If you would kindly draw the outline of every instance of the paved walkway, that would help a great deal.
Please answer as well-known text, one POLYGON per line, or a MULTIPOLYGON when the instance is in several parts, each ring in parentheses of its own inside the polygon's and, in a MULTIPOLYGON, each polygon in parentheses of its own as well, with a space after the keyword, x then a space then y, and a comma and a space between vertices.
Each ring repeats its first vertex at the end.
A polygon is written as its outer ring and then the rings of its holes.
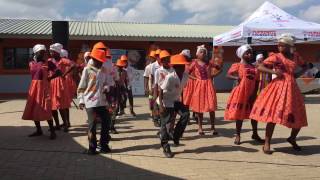
MULTIPOLYGON (((34 131, 33 122, 20 120, 25 104, 25 100, 0 101, 0 179, 31 179, 54 179, 58 180, 67 179, 167 179, 281 179, 320 179, 320 110, 320 97, 312 96, 306 98, 309 126, 301 131, 298 142, 305 149, 299 153, 292 151, 286 139, 291 131, 287 128, 276 126, 272 148, 276 151, 273 155, 264 155, 261 151, 262 146, 251 141, 250 122, 244 123, 242 138, 243 143, 239 146, 233 145, 235 126, 233 122, 223 122, 223 110, 228 94, 218 94, 219 102, 219 109, 217 113, 217 128, 220 133, 219 136, 206 135, 201 137, 197 135, 197 126, 193 124, 188 126, 181 142, 182 146, 171 148, 176 154, 174 159, 164 158, 156 134, 157 130, 148 118, 147 102, 145 98, 135 98, 137 118, 126 115, 119 120, 118 127, 120 134, 112 136, 111 146, 113 150, 112 154, 105 155, 89 156, 81 153, 87 147, 86 126, 86 113, 72 108, 71 113, 72 127, 69 133, 58 132, 58 138, 53 141, 48 140, 47 125, 44 121, 44 136, 35 138, 28 138, 27 135, 34 131)), ((263 138, 265 124, 259 124, 259 132, 263 138)), ((209 132, 210 125, 206 123, 205 128, 209 132)))

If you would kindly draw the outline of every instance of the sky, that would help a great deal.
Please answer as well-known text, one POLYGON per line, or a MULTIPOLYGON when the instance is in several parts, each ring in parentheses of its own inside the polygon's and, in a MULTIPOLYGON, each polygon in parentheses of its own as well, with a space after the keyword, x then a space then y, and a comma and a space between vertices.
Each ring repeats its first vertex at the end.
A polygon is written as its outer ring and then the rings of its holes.
MULTIPOLYGON (((261 5, 263 4, 264 0, 0 0, 0 18, 16 18, 39 19, 62 20, 100 21, 115 22, 132 22, 155 23, 193 24, 229 25, 236 25, 245 19, 261 5)), ((273 3, 289 13, 302 19, 320 23, 320 0, 269 0, 273 3)))

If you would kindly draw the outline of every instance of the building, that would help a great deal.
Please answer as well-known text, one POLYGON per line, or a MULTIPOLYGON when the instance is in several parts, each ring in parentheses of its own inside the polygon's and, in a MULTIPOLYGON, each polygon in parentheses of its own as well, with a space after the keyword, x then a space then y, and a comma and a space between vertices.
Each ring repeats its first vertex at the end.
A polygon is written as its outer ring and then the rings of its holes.
MULTIPOLYGON (((198 45, 205 44, 210 51, 212 48, 212 38, 216 35, 230 30, 232 26, 194 25, 160 24, 128 23, 108 22, 69 21, 69 39, 68 48, 71 59, 78 60, 82 58, 82 54, 98 41, 104 41, 112 51, 113 58, 116 58, 123 53, 129 53, 136 54, 143 60, 151 45, 155 44, 163 49, 167 49, 174 54, 179 53, 182 49, 189 48, 194 54, 198 45)), ((7 96, 16 97, 26 94, 30 80, 28 69, 28 61, 32 55, 32 46, 39 43, 45 44, 48 48, 52 41, 52 22, 48 20, 5 19, 0 19, 0 96, 7 96)), ((235 53, 236 47, 224 47, 224 53, 225 64, 223 73, 215 79, 215 84, 218 90, 230 90, 232 87, 232 81, 226 81, 225 77, 225 73, 232 63, 237 60, 235 53)), ((298 49, 306 59, 312 61, 317 59, 319 55, 318 51, 319 45, 315 44, 309 45, 299 45, 298 49)), ((264 50, 275 50, 274 46, 263 47, 264 50)), ((256 48, 261 50, 261 47, 256 48)))

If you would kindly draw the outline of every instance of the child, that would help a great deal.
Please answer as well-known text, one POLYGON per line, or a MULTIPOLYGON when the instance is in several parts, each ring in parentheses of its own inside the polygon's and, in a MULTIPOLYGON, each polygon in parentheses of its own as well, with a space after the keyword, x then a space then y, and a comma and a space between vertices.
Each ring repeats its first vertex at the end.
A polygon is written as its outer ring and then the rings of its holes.
POLYGON ((299 55, 293 52, 295 39, 291 34, 282 34, 278 40, 278 47, 279 53, 273 54, 266 59, 263 63, 258 66, 258 69, 263 72, 275 74, 276 78, 272 80, 268 86, 261 92, 254 104, 250 117, 258 121, 267 122, 265 138, 265 143, 263 147, 263 152, 266 154, 272 154, 270 147, 271 140, 273 133, 276 124, 280 124, 292 129, 291 130, 291 135, 287 140, 292 146, 294 150, 301 151, 301 147, 296 142, 296 138, 301 128, 308 125, 304 100, 299 88, 294 77, 298 77, 306 71, 307 69, 305 62, 301 59, 299 55), (299 65, 303 68, 298 72, 294 72, 299 65), (266 65, 273 67, 274 68, 267 68, 266 65))
MULTIPOLYGON (((30 134, 29 137, 41 136, 43 133, 40 125, 40 121, 47 121, 49 125, 50 135, 50 139, 55 139, 56 137, 55 130, 53 124, 51 106, 52 106, 51 102, 50 85, 48 81, 50 79, 48 76, 48 70, 54 70, 54 64, 52 64, 49 67, 46 61, 45 63, 45 54, 46 50, 45 46, 41 44, 38 44, 33 47, 33 51, 34 55, 33 60, 29 64, 32 81, 29 89, 27 102, 22 118, 24 120, 33 120, 37 129, 34 133, 30 134)), ((59 75, 59 71, 57 70, 51 78, 53 78, 59 75)))
MULTIPOLYGON (((232 65, 227 74, 227 78, 237 80, 239 81, 238 85, 234 87, 231 93, 227 102, 227 106, 225 110, 225 114, 224 116, 225 120, 231 120, 236 121, 236 138, 233 144, 240 145, 240 135, 242 127, 243 120, 249 118, 250 112, 256 96, 256 90, 258 77, 258 73, 254 65, 250 64, 252 57, 252 48, 248 45, 243 45, 237 49, 237 56, 241 59, 240 63, 236 63, 232 65)), ((252 138, 253 139, 259 142, 264 142, 259 136, 257 132, 257 123, 255 120, 251 120, 252 127, 253 131, 252 138)))
POLYGON ((122 55, 120 58, 120 60, 125 62, 126 64, 125 68, 124 69, 126 70, 128 78, 127 91, 127 96, 128 94, 127 98, 129 99, 130 111, 130 112, 132 116, 136 116, 136 112, 135 114, 133 107, 134 105, 132 89, 133 74, 134 69, 133 68, 129 63, 128 59, 126 55, 122 55))
POLYGON ((119 81, 117 83, 117 98, 118 102, 117 113, 119 115, 123 115, 124 113, 124 109, 126 105, 127 94, 128 78, 127 71, 124 69, 126 65, 126 62, 121 60, 122 59, 118 59, 116 63, 118 76, 119 77, 119 81))
POLYGON ((183 55, 175 55, 171 57, 171 64, 173 67, 174 71, 168 74, 165 78, 163 82, 160 87, 159 100, 160 104, 161 120, 161 124, 160 135, 161 145, 163 149, 164 155, 169 158, 172 158, 174 155, 171 151, 168 141, 172 139, 176 145, 179 145, 179 141, 186 127, 189 120, 189 111, 183 104, 180 100, 182 91, 188 79, 188 75, 185 72, 185 65, 189 63, 183 55), (170 130, 172 122, 174 119, 175 112, 180 115, 180 119, 177 124, 175 128, 173 134, 170 130))
POLYGON ((198 132, 199 135, 204 135, 203 128, 202 130, 203 114, 205 112, 209 112, 210 116, 212 135, 217 135, 218 134, 215 128, 214 122, 215 120, 215 111, 217 107, 217 101, 216 92, 212 80, 212 65, 206 60, 207 54, 207 50, 203 45, 198 47, 196 55, 197 55, 197 59, 193 61, 189 68, 189 77, 194 80, 193 85, 189 87, 194 89, 185 91, 192 91, 191 98, 189 104, 190 109, 197 114, 198 122, 199 127, 198 132))
POLYGON ((83 71, 80 83, 78 87, 79 108, 81 109, 85 108, 87 113, 89 126, 88 134, 89 146, 87 153, 91 155, 97 154, 96 147, 97 149, 96 128, 97 123, 95 119, 96 115, 101 121, 100 143, 101 147, 100 152, 103 153, 107 153, 112 152, 108 145, 110 138, 109 134, 110 122, 110 117, 109 113, 106 108, 107 104, 106 96, 105 95, 107 83, 107 79, 104 72, 103 74, 101 71, 102 64, 106 61, 106 55, 105 51, 98 49, 93 49, 90 55, 91 59, 93 63, 86 66, 83 71))
POLYGON ((60 130, 60 126, 59 122, 58 111, 59 110, 61 117, 63 121, 64 132, 68 132, 69 124, 69 109, 71 104, 70 101, 67 84, 65 80, 65 77, 68 72, 69 67, 71 67, 70 61, 66 60, 65 58, 61 58, 61 51, 63 47, 61 44, 57 43, 50 45, 50 53, 51 57, 48 61, 51 63, 55 64, 56 67, 62 72, 62 76, 56 78, 50 81, 51 88, 52 106, 52 111, 53 117, 55 121, 57 130, 60 130))
MULTIPOLYGON (((151 80, 152 96, 154 96, 155 86, 155 74, 156 70, 160 68, 161 66, 160 56, 161 50, 159 49, 158 48, 155 52, 156 61, 151 64, 151 73, 150 78, 151 80)), ((159 111, 156 105, 155 100, 156 102, 156 97, 153 97, 153 101, 154 105, 153 110, 153 120, 155 128, 160 126, 159 120, 160 121, 159 111)))
POLYGON ((149 100, 149 107, 151 112, 150 114, 153 120, 153 94, 151 86, 151 64, 156 61, 155 51, 150 51, 148 58, 148 63, 145 68, 144 75, 144 85, 145 95, 147 95, 149 100))
POLYGON ((161 66, 155 71, 154 82, 155 85, 154 86, 153 98, 156 100, 156 108, 159 109, 160 102, 158 97, 160 92, 160 88, 166 76, 170 73, 174 71, 175 70, 170 67, 170 55, 166 50, 162 50, 159 57, 160 57, 161 66))

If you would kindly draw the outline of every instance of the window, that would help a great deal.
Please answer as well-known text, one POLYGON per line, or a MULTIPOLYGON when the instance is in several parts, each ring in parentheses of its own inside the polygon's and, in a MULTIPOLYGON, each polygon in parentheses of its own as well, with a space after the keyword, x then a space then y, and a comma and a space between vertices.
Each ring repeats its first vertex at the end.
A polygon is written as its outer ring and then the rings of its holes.
POLYGON ((32 55, 32 48, 5 48, 4 51, 4 55, 3 68, 6 69, 27 69, 28 67, 29 60, 31 59, 32 55))

